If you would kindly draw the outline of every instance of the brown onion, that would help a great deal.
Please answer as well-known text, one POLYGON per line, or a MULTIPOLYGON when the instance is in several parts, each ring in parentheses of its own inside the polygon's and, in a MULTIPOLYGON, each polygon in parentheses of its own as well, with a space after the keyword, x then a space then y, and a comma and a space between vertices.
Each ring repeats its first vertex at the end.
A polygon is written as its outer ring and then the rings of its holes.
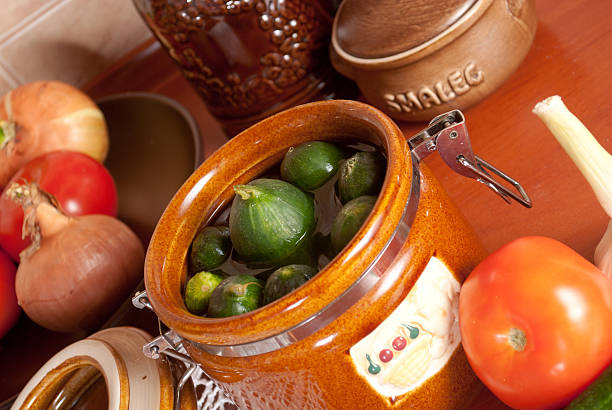
POLYGON ((79 151, 88 155, 100 162, 104 161, 108 152, 109 139, 105 120, 102 112, 88 96, 78 89, 68 84, 55 81, 42 81, 25 84, 7 93, 0 102, 0 187, 4 186, 15 172, 28 161, 44 153, 57 150, 79 151))
POLYGON ((127 226, 117 219, 106 215, 93 215, 70 217, 63 214, 49 200, 40 200, 26 191, 13 196, 18 199, 28 198, 23 202, 26 215, 25 229, 35 238, 32 245, 21 254, 21 262, 17 270, 16 289, 18 302, 28 316, 35 322, 44 327, 55 331, 70 332, 93 329, 109 317, 133 291, 143 277, 144 250, 141 242, 127 226))

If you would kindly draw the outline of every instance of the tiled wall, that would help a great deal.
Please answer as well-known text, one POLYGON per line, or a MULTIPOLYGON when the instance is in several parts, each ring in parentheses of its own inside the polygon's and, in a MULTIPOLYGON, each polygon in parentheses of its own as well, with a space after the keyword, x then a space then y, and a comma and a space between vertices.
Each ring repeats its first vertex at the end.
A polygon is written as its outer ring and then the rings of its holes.
POLYGON ((120 58, 131 51, 151 37, 150 32, 138 14, 131 0, 1 0, 2 6, 0 13, 0 95, 20 84, 38 80, 59 80, 80 86, 95 77, 120 58))

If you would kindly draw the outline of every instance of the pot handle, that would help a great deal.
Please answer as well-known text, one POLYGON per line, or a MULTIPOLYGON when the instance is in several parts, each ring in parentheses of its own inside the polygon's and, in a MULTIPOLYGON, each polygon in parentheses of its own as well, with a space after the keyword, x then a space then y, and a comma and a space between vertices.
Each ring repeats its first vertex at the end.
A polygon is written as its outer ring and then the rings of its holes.
POLYGON ((473 153, 463 113, 459 110, 454 110, 435 117, 425 129, 411 137, 407 138, 407 142, 411 150, 413 160, 420 162, 434 151, 438 151, 447 165, 456 172, 467 177, 472 178, 486 185, 508 203, 513 199, 529 209, 533 203, 520 183, 473 153), (513 186, 516 192, 509 189, 493 177, 488 171, 505 181, 513 186))

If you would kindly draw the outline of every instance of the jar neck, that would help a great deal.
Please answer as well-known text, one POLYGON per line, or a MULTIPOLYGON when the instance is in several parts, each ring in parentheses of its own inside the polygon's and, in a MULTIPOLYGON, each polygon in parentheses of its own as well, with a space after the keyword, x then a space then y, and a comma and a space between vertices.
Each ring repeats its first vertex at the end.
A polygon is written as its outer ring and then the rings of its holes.
POLYGON ((196 348, 216 356, 231 357, 247 357, 272 352, 291 345, 308 337, 329 324, 343 314, 367 293, 374 288, 392 264, 399 250, 407 240, 418 207, 420 194, 420 173, 418 167, 419 161, 413 156, 412 161, 412 177, 410 195, 398 224, 386 244, 365 271, 339 296, 324 308, 295 326, 280 333, 247 343, 232 345, 216 345, 200 343, 186 339, 184 340, 196 348))

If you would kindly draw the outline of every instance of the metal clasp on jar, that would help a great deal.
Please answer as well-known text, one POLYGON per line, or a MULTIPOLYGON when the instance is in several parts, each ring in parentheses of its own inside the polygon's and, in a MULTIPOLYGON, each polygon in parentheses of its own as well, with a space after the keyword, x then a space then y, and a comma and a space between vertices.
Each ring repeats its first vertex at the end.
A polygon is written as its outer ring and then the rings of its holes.
POLYGON ((465 118, 461 111, 455 110, 436 116, 426 129, 407 139, 414 160, 420 162, 434 151, 438 151, 447 165, 456 172, 464 176, 475 179, 487 186, 509 203, 513 199, 529 209, 532 205, 531 200, 520 183, 473 153, 465 122, 465 118), (489 171, 514 187, 516 192, 509 189, 492 176, 489 171))
MULTIPOLYGON (((163 355, 180 362, 184 364, 185 368, 174 391, 174 409, 181 409, 181 391, 185 385, 197 369, 203 370, 188 354, 183 346, 183 340, 177 333, 170 329, 165 331, 162 328, 162 323, 158 320, 160 335, 143 346, 143 354, 147 357, 153 359, 158 359, 163 355)), ((132 298, 132 303, 136 308, 141 309, 146 308, 154 312, 146 291, 139 291, 132 298)), ((222 401, 220 405, 224 402, 230 403, 235 405, 225 392, 213 379, 204 373, 204 374, 212 383, 214 391, 210 392, 212 397, 221 397, 222 401)))

